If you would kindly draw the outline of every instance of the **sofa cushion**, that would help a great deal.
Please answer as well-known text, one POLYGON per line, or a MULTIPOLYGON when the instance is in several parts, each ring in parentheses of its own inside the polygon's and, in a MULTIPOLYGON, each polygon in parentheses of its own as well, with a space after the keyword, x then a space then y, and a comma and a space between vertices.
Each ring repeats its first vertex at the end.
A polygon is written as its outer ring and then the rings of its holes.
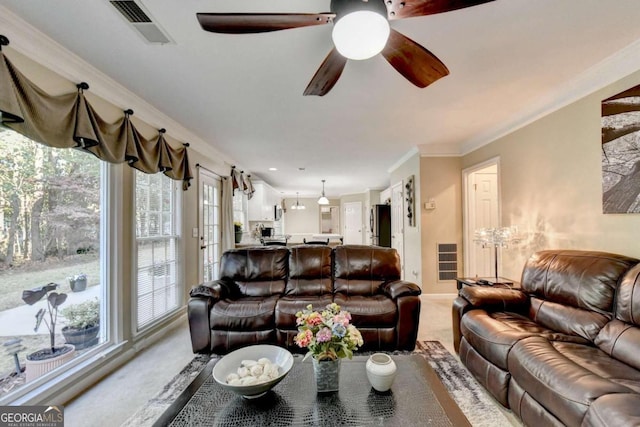
POLYGON ((235 300, 225 299, 219 301, 211 307, 210 316, 210 325, 211 329, 242 331, 273 329, 275 326, 275 307, 278 297, 276 296, 268 297, 246 297, 235 300))
POLYGON ((247 296, 256 297, 276 295, 284 292, 288 271, 288 262, 289 250, 285 248, 269 247, 271 248, 237 249, 227 251, 221 256, 220 271, 221 280, 229 284, 230 294, 234 297, 247 296))
POLYGON ((532 296, 530 300, 528 316, 537 323, 549 329, 554 330, 567 335, 575 335, 593 342, 603 326, 611 319, 603 314, 552 301, 540 299, 532 296))
POLYGON ((381 292, 380 287, 387 282, 400 280, 400 260, 396 249, 367 246, 353 245, 345 245, 334 248, 335 275, 334 292, 339 292, 346 295, 361 295, 368 296, 375 295, 381 292))
POLYGON ((593 342, 602 327, 611 319, 614 308, 614 298, 618 283, 624 273, 638 261, 636 259, 609 253, 571 250, 559 251, 539 251, 527 261, 523 271, 521 284, 523 291, 532 296, 529 317, 547 328, 568 334, 577 334, 593 342))
POLYGON ((342 310, 350 311, 352 318, 352 323, 357 327, 395 327, 397 320, 397 306, 393 300, 383 295, 376 295, 367 297, 363 296, 350 296, 337 293, 334 297, 334 302, 338 304, 342 310))
POLYGON ((564 251, 540 251, 533 255, 527 262, 523 271, 521 283, 522 289, 526 292, 534 295, 540 299, 599 313, 610 317, 613 310, 614 295, 620 278, 629 268, 638 262, 638 260, 620 255, 601 252, 568 250, 564 251))
POLYGON ((632 389, 617 382, 616 378, 633 378, 632 382, 639 378, 637 370, 631 377, 633 369, 611 358, 595 347, 575 343, 553 342, 541 337, 529 337, 516 342, 508 356, 508 370, 517 383, 526 387, 526 392, 567 425, 580 425, 589 407, 594 400, 604 395, 612 393, 633 393, 632 389))
POLYGON ((524 338, 531 336, 543 336, 549 339, 586 343, 588 341, 574 335, 568 335, 556 332, 536 323, 528 318, 517 313, 503 312, 488 312, 484 310, 471 310, 464 315, 461 322, 461 332, 470 345, 486 359, 502 369, 507 370, 507 357, 514 344, 524 338))
POLYGON ((275 323, 277 328, 282 330, 287 329, 297 329, 298 326, 296 322, 296 313, 303 310, 310 304, 312 305, 314 310, 323 310, 327 305, 332 303, 332 294, 327 295, 315 296, 284 296, 280 298, 276 304, 275 313, 275 323))
POLYGON ((332 282, 331 258, 332 250, 329 246, 314 246, 298 246, 291 248, 289 259, 289 279, 286 285, 285 292, 286 295, 314 295, 331 294, 333 289, 332 282))
POLYGON ((640 324, 640 263, 628 271, 621 281, 617 294, 615 319, 608 323, 600 332, 595 341, 597 346, 612 357, 636 368, 640 369, 640 335, 640 327, 636 325, 640 324))
POLYGON ((619 287, 616 302, 616 318, 623 322, 640 326, 640 263, 629 270, 622 279, 619 287))
POLYGON ((625 426, 636 426, 640 425, 640 395, 636 394, 611 394, 600 397, 591 404, 581 426, 586 427, 625 426))

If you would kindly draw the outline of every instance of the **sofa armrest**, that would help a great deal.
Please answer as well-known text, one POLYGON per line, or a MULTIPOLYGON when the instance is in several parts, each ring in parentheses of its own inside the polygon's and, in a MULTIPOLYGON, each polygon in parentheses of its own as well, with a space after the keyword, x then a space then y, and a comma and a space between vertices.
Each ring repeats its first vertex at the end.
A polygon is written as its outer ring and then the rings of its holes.
POLYGON ((400 297, 407 296, 417 296, 421 294, 421 290, 415 283, 399 280, 385 283, 381 288, 384 294, 391 298, 395 300, 400 297))
POLYGON ((465 286, 460 290, 459 295, 470 303, 473 308, 481 308, 490 311, 502 310, 520 312, 528 306, 529 298, 523 291, 516 289, 495 288, 480 286, 465 286))
POLYGON ((214 301, 218 301, 228 297, 230 293, 227 285, 221 280, 216 280, 203 283, 193 287, 190 291, 190 297, 205 297, 210 298, 214 301))

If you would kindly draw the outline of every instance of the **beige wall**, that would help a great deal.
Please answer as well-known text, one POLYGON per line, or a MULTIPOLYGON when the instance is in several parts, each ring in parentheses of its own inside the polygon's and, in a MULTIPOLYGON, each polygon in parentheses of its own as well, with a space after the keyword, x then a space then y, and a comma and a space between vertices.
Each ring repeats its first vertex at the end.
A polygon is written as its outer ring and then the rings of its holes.
POLYGON ((423 257, 421 261, 423 293, 456 293, 456 286, 455 281, 438 281, 437 268, 437 243, 458 243, 458 270, 459 274, 463 271, 462 266, 462 206, 461 159, 457 157, 421 157, 420 162, 421 201, 432 199, 436 202, 436 208, 432 210, 426 210, 421 205, 418 211, 420 220, 422 226, 421 241, 423 257))
POLYGON ((404 186, 407 178, 414 175, 415 199, 415 211, 416 219, 415 226, 409 226, 405 201, 403 220, 404 238, 404 257, 403 261, 404 269, 404 279, 415 283, 424 288, 425 282, 422 267, 421 220, 420 222, 421 190, 422 187, 420 177, 420 156, 416 154, 392 171, 390 173, 390 184, 392 187, 400 182, 403 190, 403 198, 406 197, 404 186))
POLYGON ((463 157, 462 169, 496 156, 500 156, 500 173, 502 204, 502 225, 518 225, 526 235, 526 239, 519 247, 504 251, 502 270, 505 276, 519 280, 523 264, 534 251, 544 249, 570 248, 607 251, 639 257, 638 232, 640 228, 640 214, 606 215, 602 213, 601 160, 601 129, 600 120, 601 100, 640 83, 640 71, 631 76, 574 103, 463 157))

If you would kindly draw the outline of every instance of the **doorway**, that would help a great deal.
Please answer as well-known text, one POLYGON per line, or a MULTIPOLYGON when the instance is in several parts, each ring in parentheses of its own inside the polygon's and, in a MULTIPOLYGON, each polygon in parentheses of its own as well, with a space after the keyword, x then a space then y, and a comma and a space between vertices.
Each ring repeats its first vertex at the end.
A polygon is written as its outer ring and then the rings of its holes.
POLYGON ((404 271, 404 208, 403 184, 400 182, 391 187, 391 247, 397 250, 401 263, 401 278, 405 278, 404 271))
POLYGON ((362 216, 362 202, 347 202, 343 204, 344 214, 344 226, 343 230, 344 244, 362 244, 363 242, 362 223, 363 225, 362 216))
POLYGON ((495 251, 491 248, 485 248, 474 242, 474 231, 481 228, 495 228, 500 226, 499 159, 494 158, 463 171, 464 213, 464 246, 465 262, 464 273, 466 277, 490 277, 494 276, 495 251))
POLYGON ((218 279, 221 237, 220 230, 220 203, 221 199, 220 184, 219 178, 209 173, 201 168, 199 168, 199 219, 200 241, 199 274, 199 283, 218 279))

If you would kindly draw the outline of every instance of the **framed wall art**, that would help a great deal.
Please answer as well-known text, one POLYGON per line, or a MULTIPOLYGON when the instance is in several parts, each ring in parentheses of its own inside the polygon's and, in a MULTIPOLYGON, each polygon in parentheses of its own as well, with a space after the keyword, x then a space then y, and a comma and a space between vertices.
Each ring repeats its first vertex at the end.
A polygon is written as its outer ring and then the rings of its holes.
POLYGON ((640 84, 602 101, 602 112, 601 116, 602 138, 601 144, 602 152, 602 191, 603 213, 607 214, 626 213, 640 213, 640 84))

